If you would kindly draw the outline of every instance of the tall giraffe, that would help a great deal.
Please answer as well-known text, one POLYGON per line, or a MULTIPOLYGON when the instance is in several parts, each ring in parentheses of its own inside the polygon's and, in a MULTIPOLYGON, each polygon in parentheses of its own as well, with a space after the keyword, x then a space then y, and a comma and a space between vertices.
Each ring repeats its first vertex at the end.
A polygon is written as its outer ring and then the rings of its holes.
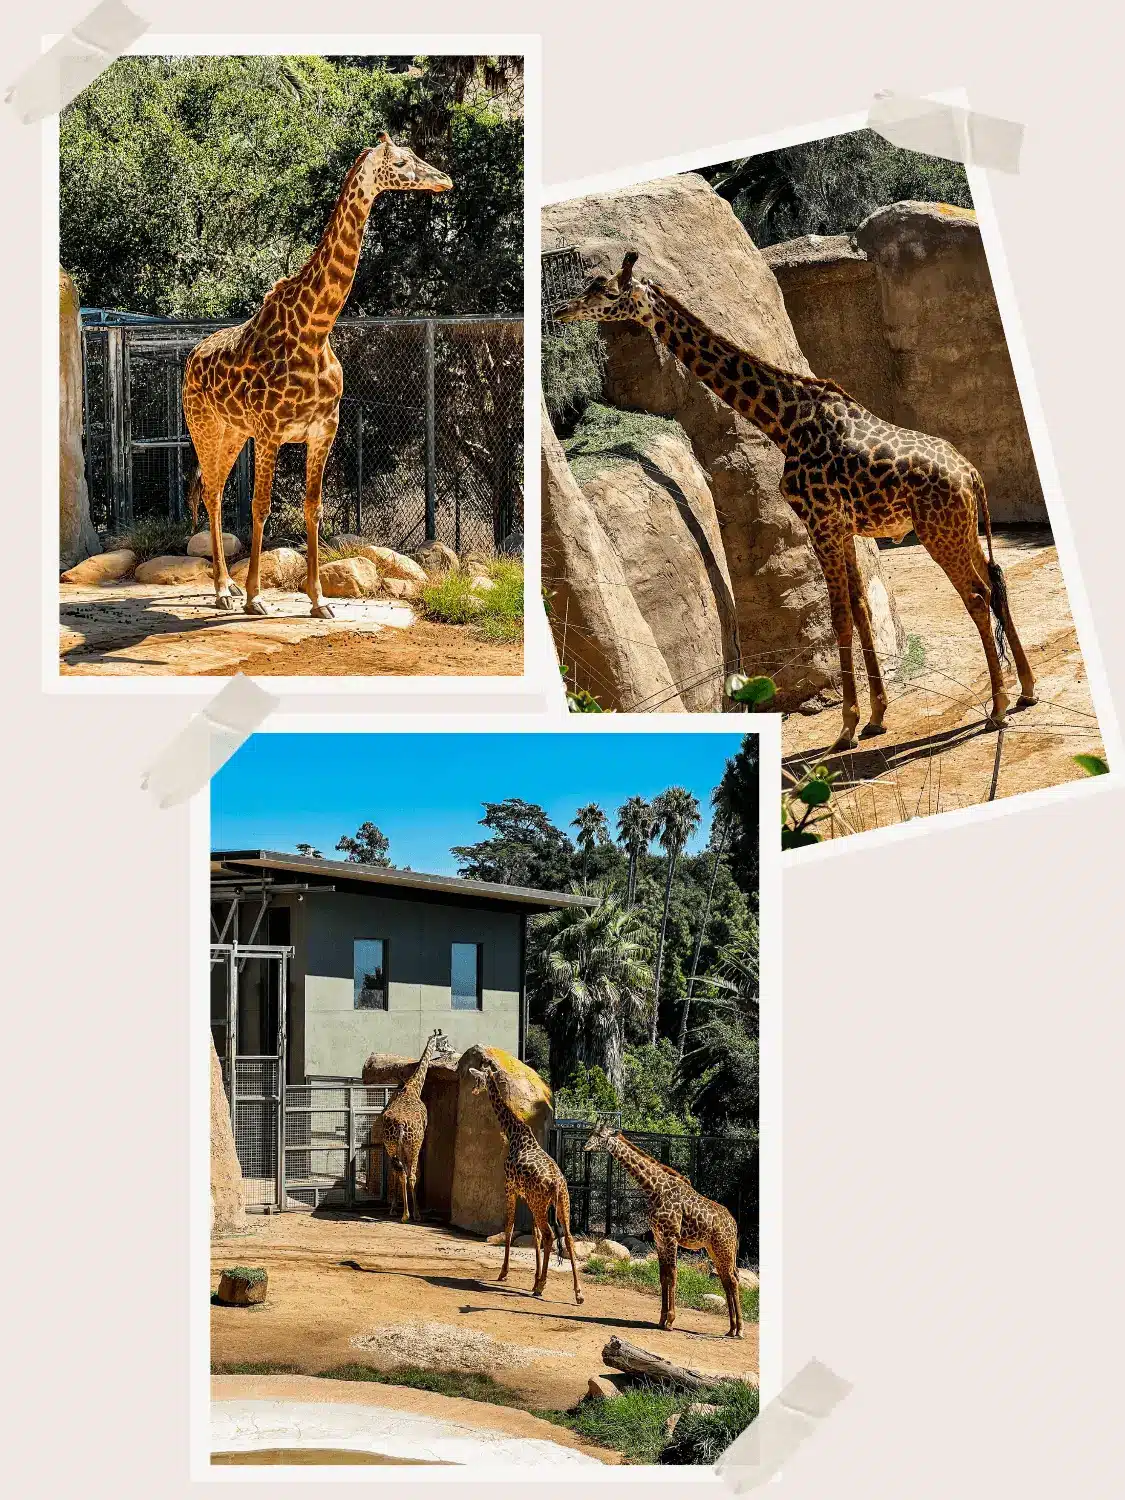
MULTIPOLYGON (((398 1184, 402 1198, 402 1221, 406 1223, 411 1216, 411 1198, 413 1202, 413 1218, 421 1219, 416 1196, 417 1169, 428 1121, 428 1112, 421 1097, 430 1064, 437 1059, 452 1055, 454 1048, 439 1027, 431 1033, 414 1070, 371 1127, 368 1145, 381 1145, 387 1157, 393 1184, 398 1184)), ((368 1151, 368 1186, 371 1186, 372 1154, 368 1151)), ((387 1212, 393 1211, 394 1187, 387 1212)))
POLYGON ((252 615, 268 613, 259 595, 261 545, 279 447, 286 442, 306 444, 305 518, 308 544, 305 588, 315 617, 331 619, 333 611, 320 593, 318 541, 324 467, 338 428, 344 374, 328 339, 353 285, 366 224, 376 197, 386 191, 444 192, 452 187, 451 179, 381 132, 377 146, 365 149, 349 170, 319 244, 300 271, 277 282, 249 322, 212 333, 191 351, 185 367, 182 398, 185 418, 200 466, 188 496, 195 525, 201 497, 210 521, 217 608, 232 611, 237 590, 230 579, 222 543, 222 498, 226 479, 248 439, 254 441, 255 473, 252 538, 244 610, 252 615))
POLYGON ((584 1146, 585 1151, 603 1151, 617 1159, 641 1188, 660 1266, 662 1307, 659 1328, 670 1331, 674 1326, 678 1248, 706 1249, 726 1294, 730 1326, 728 1337, 741 1338, 743 1325, 737 1268, 738 1230, 733 1216, 721 1205, 699 1194, 683 1174, 656 1160, 603 1121, 598 1123, 584 1146))
MULTIPOLYGON (((508 1146, 504 1169, 506 1198, 505 1251, 499 1282, 507 1279, 517 1198, 523 1197, 532 1212, 536 1267, 532 1296, 541 1297, 547 1284, 551 1246, 556 1241, 547 1215, 552 1207, 571 1262, 576 1304, 583 1304, 570 1225, 570 1204, 567 1183, 559 1167, 539 1143, 532 1129, 510 1106, 501 1087, 502 1070, 492 1059, 485 1057, 481 1068, 468 1070, 475 1083, 474 1095, 487 1091, 499 1124, 507 1139, 508 1146)), ((559 1261, 563 1260, 561 1242, 558 1247, 559 1261)))
POLYGON ((826 581, 841 670, 843 725, 833 750, 854 749, 859 718, 852 650, 853 625, 858 630, 869 683, 872 714, 860 737, 883 734, 887 697, 875 648, 866 590, 855 552, 854 536, 888 537, 900 542, 911 529, 952 582, 980 634, 990 676, 992 708, 988 723, 999 728, 1009 707, 999 661, 1007 640, 1011 643, 1021 688, 1017 709, 1036 703, 1034 677, 1013 622, 1002 571, 993 556, 991 526, 984 483, 976 469, 945 440, 901 428, 878 418, 831 381, 784 371, 740 348, 712 330, 657 284, 632 276, 638 252, 628 252, 616 277, 596 276, 577 297, 553 311, 556 321, 637 322, 646 328, 725 403, 754 423, 786 456, 780 490, 805 525, 826 581), (988 547, 987 562, 978 539, 978 503, 983 514, 988 547), (996 619, 996 640, 990 630, 990 608, 996 619))

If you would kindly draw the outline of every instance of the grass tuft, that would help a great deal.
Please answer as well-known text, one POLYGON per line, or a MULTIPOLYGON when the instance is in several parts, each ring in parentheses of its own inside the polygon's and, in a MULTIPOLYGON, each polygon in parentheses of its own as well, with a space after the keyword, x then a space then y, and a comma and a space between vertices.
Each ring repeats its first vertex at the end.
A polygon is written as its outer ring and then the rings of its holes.
POLYGON ((758 1390, 740 1381, 730 1381, 690 1393, 652 1382, 640 1382, 609 1400, 586 1397, 567 1412, 538 1411, 534 1414, 565 1427, 595 1443, 621 1452, 630 1464, 711 1464, 758 1413, 758 1390), (689 1414, 687 1408, 696 1403, 718 1406, 718 1411, 710 1414, 689 1414), (680 1416, 670 1440, 667 1431, 668 1419, 679 1412, 680 1416))
MULTIPOLYGON (((654 1295, 660 1295, 659 1263, 654 1255, 644 1260, 617 1261, 605 1260, 598 1256, 592 1256, 585 1262, 584 1275, 591 1281, 625 1287, 654 1295)), ((704 1310, 703 1296, 707 1294, 722 1294, 721 1284, 711 1271, 708 1262, 680 1257, 677 1269, 676 1295, 678 1305, 704 1310)), ((757 1322, 759 1317, 759 1289, 740 1286, 740 1300, 744 1318, 757 1322)))
POLYGON ((301 1367, 294 1364, 271 1361, 246 1361, 228 1363, 212 1362, 211 1373, 215 1375, 265 1375, 302 1374, 307 1373, 301 1367))
POLYGON ((188 541, 193 533, 189 519, 176 520, 169 517, 154 516, 136 520, 129 530, 106 537, 105 550, 128 549, 136 553, 138 564, 159 556, 185 554, 188 541))
POLYGON ((654 439, 662 435, 671 435, 690 448, 689 440, 678 422, 643 412, 621 410, 591 402, 572 433, 562 444, 572 473, 579 484, 585 483, 607 470, 640 460, 654 439))
POLYGON ((506 642, 522 641, 523 625, 523 575, 521 562, 505 557, 496 557, 486 564, 486 574, 495 584, 487 593, 478 593, 472 587, 472 576, 466 572, 457 569, 429 582, 422 590, 422 603, 428 618, 446 623, 473 625, 485 639, 506 642))
POLYGON ((347 1364, 319 1372, 321 1378, 351 1381, 363 1381, 412 1388, 454 1397, 510 1407, 526 1408, 525 1399, 487 1374, 416 1367, 402 1367, 386 1371, 362 1364, 347 1364))

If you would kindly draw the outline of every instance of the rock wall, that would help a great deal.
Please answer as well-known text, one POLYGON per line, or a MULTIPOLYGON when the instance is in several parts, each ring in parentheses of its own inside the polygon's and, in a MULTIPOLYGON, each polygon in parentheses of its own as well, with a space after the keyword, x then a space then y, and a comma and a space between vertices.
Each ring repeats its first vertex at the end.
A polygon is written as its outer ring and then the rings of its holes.
MULTIPOLYGON (((644 329, 607 324, 606 399, 613 405, 675 418, 688 434, 696 460, 708 476, 734 600, 743 671, 770 673, 779 684, 778 708, 787 709, 832 695, 838 682, 838 665, 824 582, 804 528, 779 493, 782 453, 762 433, 711 393, 644 329)), ((772 272, 727 204, 699 176, 684 174, 544 208, 544 246, 574 245, 593 272, 616 273, 627 248, 640 251, 639 273, 664 286, 719 332, 774 364, 802 373, 810 373, 772 272)), ((871 602, 880 634, 900 635, 889 590, 882 581, 871 602)), ((875 543, 859 543, 865 572, 881 577, 875 543)))
POLYGON ((805 238, 769 248, 765 253, 778 279, 800 343, 816 373, 835 379, 875 412, 903 426, 944 437, 968 457, 984 477, 993 522, 1045 524, 1048 517, 977 220, 972 211, 940 205, 904 201, 875 211, 851 237, 805 238))
POLYGON ((59 452, 59 571, 69 569, 85 558, 101 551, 101 545, 90 517, 83 448, 83 382, 82 349, 78 294, 73 280, 60 267, 59 276, 59 350, 60 372, 59 452))
POLYGON ((221 1066, 212 1040, 211 1048, 210 1121, 210 1176, 211 1180, 212 1234, 218 1236, 231 1233, 243 1227, 245 1215, 245 1196, 242 1176, 231 1125, 230 1110, 223 1084, 221 1066))
POLYGON ((505 1209, 504 1163, 508 1145, 486 1092, 476 1095, 467 1069, 479 1066, 486 1055, 503 1069, 508 1081, 510 1107, 532 1127, 541 1142, 552 1117, 551 1093, 544 1081, 529 1067, 501 1049, 474 1046, 463 1053, 458 1063, 459 1083, 451 1223, 475 1233, 490 1234, 504 1227, 505 1209))

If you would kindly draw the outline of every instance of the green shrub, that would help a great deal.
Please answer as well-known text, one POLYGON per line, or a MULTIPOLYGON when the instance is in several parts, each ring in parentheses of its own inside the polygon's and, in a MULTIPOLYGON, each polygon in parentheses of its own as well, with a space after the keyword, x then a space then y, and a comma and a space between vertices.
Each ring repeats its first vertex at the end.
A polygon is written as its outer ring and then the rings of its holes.
POLYGON ((709 1392, 689 1404, 717 1405, 718 1410, 710 1413, 684 1410, 670 1438, 660 1453, 659 1462, 663 1464, 691 1464, 712 1465, 749 1424, 757 1417, 759 1410, 759 1391, 741 1380, 719 1383, 709 1392))
POLYGON ((566 431, 601 394, 606 356, 604 340, 596 323, 585 322, 559 326, 545 334, 542 341, 541 376, 545 401, 553 426, 560 431, 566 431))
MULTIPOLYGON (((584 1268, 585 1277, 593 1282, 625 1287, 652 1295, 660 1295, 659 1263, 654 1255, 644 1260, 612 1261, 596 1256, 589 1257, 584 1268)), ((676 1295, 678 1304, 698 1310, 704 1310, 703 1296, 709 1294, 722 1294, 722 1287, 707 1261, 702 1258, 680 1256, 677 1268, 676 1295)), ((740 1301, 744 1318, 753 1323, 759 1320, 759 1293, 757 1288, 739 1286, 740 1301)))
POLYGON ((608 1400, 586 1397, 567 1412, 537 1411, 536 1415, 562 1425, 593 1442, 621 1452, 629 1463, 711 1464, 758 1413, 758 1392, 753 1386, 732 1379, 695 1391, 686 1391, 648 1381, 640 1381, 608 1400), (688 1408, 699 1403, 718 1407, 715 1413, 689 1413, 688 1408), (680 1414, 671 1440, 666 1432, 669 1417, 680 1414))
POLYGON ((523 639, 523 582, 522 563, 511 558, 497 557, 487 565, 487 575, 495 586, 486 593, 477 593, 472 586, 472 576, 458 568, 423 586, 422 603, 428 618, 446 623, 472 625, 487 639, 505 642, 517 642, 523 639))
MULTIPOLYGON (((187 517, 180 520, 162 516, 140 518, 126 531, 112 535, 106 539, 106 550, 127 548, 136 554, 138 563, 160 556, 185 554, 193 530, 187 517)), ((206 512, 201 509, 201 525, 207 526, 206 512)))

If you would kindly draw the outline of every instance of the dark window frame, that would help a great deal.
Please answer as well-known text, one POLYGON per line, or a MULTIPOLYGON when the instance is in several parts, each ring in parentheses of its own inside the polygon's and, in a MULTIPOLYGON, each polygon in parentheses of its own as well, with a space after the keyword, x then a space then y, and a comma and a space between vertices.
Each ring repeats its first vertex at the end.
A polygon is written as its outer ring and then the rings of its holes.
POLYGON ((385 938, 353 938, 353 1011, 389 1011, 389 940, 385 938), (381 951, 381 967, 383 979, 382 996, 382 1004, 360 1004, 360 996, 365 993, 377 993, 358 986, 357 974, 358 962, 358 949, 361 944, 377 944, 381 951))
POLYGON ((482 942, 455 941, 450 943, 450 998, 451 1010, 483 1012, 483 950, 484 946, 482 942), (476 963, 475 1004, 457 1004, 457 992, 454 988, 454 950, 458 948, 475 948, 476 963))

